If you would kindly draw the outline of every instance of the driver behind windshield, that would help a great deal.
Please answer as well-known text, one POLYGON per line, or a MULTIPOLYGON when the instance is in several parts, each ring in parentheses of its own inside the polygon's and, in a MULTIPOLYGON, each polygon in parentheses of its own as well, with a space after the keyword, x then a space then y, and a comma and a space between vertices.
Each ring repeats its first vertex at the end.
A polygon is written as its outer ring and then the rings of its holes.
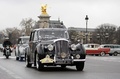
POLYGON ((41 32, 40 30, 40 35, 43 39, 47 38, 45 39, 50 38, 48 39, 52 38, 50 39, 61 38, 68 38, 68 36, 66 32, 65 31, 61 31, 51 30, 42 30, 41 32))

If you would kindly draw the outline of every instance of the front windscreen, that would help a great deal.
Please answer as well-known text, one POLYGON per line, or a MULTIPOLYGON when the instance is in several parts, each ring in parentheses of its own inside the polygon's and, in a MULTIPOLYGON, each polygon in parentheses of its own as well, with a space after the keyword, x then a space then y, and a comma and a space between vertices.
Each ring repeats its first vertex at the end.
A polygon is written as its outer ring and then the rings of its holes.
POLYGON ((22 41, 23 44, 25 44, 29 43, 29 38, 23 38, 22 41))
POLYGON ((40 34, 41 39, 51 39, 64 38, 68 39, 69 37, 68 36, 68 32, 65 30, 40 30, 39 34, 40 34))

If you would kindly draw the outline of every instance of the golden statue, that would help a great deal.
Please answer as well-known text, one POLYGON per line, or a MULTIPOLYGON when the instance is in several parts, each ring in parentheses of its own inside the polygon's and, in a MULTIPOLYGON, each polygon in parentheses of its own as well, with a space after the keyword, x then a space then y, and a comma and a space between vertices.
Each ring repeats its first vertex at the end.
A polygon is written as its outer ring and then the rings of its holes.
POLYGON ((42 6, 41 5, 41 10, 42 14, 47 14, 46 10, 47 8, 47 4, 42 6))

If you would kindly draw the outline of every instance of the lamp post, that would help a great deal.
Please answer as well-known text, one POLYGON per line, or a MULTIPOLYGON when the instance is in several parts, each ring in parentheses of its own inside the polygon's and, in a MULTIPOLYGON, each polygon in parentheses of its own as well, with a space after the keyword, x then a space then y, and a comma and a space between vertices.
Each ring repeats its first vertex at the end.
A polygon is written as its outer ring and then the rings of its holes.
POLYGON ((88 41, 87 42, 88 39, 87 38, 88 34, 87 29, 88 21, 89 19, 87 14, 85 18, 86 22, 86 34, 85 32, 86 38, 86 45, 88 41))

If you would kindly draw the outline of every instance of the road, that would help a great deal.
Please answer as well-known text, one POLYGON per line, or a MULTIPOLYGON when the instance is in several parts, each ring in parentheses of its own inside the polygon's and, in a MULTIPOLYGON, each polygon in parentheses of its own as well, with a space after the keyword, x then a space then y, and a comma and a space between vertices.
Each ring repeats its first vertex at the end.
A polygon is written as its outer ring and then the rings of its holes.
POLYGON ((9 58, 11 59, 6 59, 1 53, 0 56, 0 79, 120 79, 120 56, 106 56, 102 57, 98 56, 87 56, 86 60, 85 65, 84 71, 76 71, 76 69, 73 65, 73 67, 68 66, 66 69, 62 69, 59 67, 45 67, 45 70, 43 71, 37 71, 36 68, 32 67, 34 68, 26 68, 25 66, 25 62, 23 61, 16 61, 15 58, 14 54, 9 58))

